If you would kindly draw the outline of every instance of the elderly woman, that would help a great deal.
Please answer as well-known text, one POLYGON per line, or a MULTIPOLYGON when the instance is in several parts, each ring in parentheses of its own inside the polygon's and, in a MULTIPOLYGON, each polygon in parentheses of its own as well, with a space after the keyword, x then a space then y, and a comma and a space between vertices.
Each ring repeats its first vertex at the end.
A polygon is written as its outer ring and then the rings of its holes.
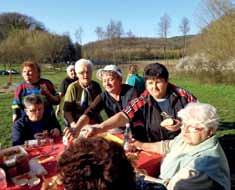
MULTIPOLYGON (((75 64, 75 69, 78 79, 78 80, 70 84, 67 89, 64 99, 64 106, 63 108, 65 120, 67 121, 68 125, 69 126, 73 128, 76 127, 76 123, 77 121, 97 95, 101 93, 101 89, 99 84, 96 82, 92 80, 92 76, 93 64, 90 60, 84 59, 79 59, 75 64)), ((96 122, 100 121, 100 119, 99 115, 97 115, 92 118, 96 122)))
POLYGON ((185 108, 179 111, 178 116, 182 121, 181 134, 172 140, 153 143, 148 143, 134 142, 134 146, 138 149, 154 152, 159 152, 166 155, 162 163, 161 168, 160 177, 162 181, 167 187, 168 190, 182 190, 187 189, 194 190, 210 190, 219 189, 230 190, 230 178, 228 162, 215 134, 219 124, 216 109, 212 106, 208 104, 198 103, 189 103, 185 108))
POLYGON ((21 117, 25 115, 23 101, 26 96, 33 94, 37 94, 42 95, 43 98, 45 103, 45 111, 46 113, 55 117, 54 111, 53 109, 53 105, 58 105, 60 102, 60 98, 59 94, 55 91, 55 88, 52 82, 46 79, 41 78, 41 71, 40 66, 36 63, 32 61, 24 61, 21 67, 22 69, 22 76, 24 80, 24 82, 23 82, 16 87, 15 93, 12 106, 13 112, 13 122, 14 122, 21 117))

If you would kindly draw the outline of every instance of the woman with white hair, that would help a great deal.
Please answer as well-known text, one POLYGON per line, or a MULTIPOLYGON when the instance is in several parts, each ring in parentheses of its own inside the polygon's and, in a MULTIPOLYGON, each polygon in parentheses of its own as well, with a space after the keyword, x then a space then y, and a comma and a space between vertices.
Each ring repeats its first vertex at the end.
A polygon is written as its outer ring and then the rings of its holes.
MULTIPOLYGON (((90 104, 101 91, 100 85, 96 82, 92 80, 92 75, 93 65, 91 61, 86 59, 79 59, 75 64, 75 71, 77 75, 78 79, 78 80, 70 84, 67 89, 64 99, 64 105, 63 109, 65 118, 68 123, 68 126, 73 127, 75 127, 76 123, 79 118, 90 104)), ((100 122, 100 117, 101 116, 97 115, 93 117, 94 122, 100 122)))
POLYGON ((165 154, 161 167, 160 175, 159 177, 161 182, 166 186, 168 190, 195 190, 212 190, 219 189, 230 190, 230 178, 228 162, 215 134, 219 124, 219 119, 215 108, 209 104, 199 103, 189 103, 186 107, 178 112, 178 116, 181 120, 182 123, 181 128, 181 133, 172 140, 153 143, 143 143, 135 141, 132 145, 137 149, 165 154))

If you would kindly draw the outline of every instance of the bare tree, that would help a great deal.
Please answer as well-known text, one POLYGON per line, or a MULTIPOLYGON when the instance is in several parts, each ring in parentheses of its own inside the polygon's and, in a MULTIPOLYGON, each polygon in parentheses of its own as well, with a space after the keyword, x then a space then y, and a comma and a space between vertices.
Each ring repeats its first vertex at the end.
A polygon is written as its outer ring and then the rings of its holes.
POLYGON ((202 0, 202 3, 198 10, 197 14, 199 15, 198 18, 200 20, 202 28, 200 38, 204 40, 198 40, 192 45, 193 47, 191 51, 194 52, 205 53, 213 65, 219 69, 221 64, 222 64, 226 61, 234 59, 235 51, 235 40, 234 36, 235 32, 235 5, 234 0, 202 0))
POLYGON ((134 34, 130 29, 126 34, 128 38, 134 38, 136 36, 134 34))
POLYGON ((124 33, 123 30, 122 23, 121 21, 117 21, 111 20, 109 24, 107 25, 106 30, 106 35, 108 39, 119 38, 120 38, 123 33, 124 33))
POLYGON ((117 51, 118 53, 118 51, 120 52, 119 44, 121 35, 124 33, 123 26, 122 28, 122 23, 121 21, 117 21, 111 20, 109 24, 107 25, 106 30, 106 37, 110 40, 112 48, 113 60, 114 64, 115 63, 117 62, 116 57, 117 57, 116 52, 117 51))
POLYGON ((162 39, 163 37, 164 43, 163 42, 164 49, 164 59, 166 59, 166 55, 167 43, 167 39, 169 31, 171 20, 169 16, 165 13, 160 19, 159 26, 159 34, 162 39))
POLYGON ((228 14, 231 14, 231 12, 234 12, 235 1, 233 0, 201 0, 199 7, 199 9, 196 14, 199 24, 201 27, 202 28, 207 27, 211 22, 220 18, 228 14))
POLYGON ((95 30, 95 32, 97 36, 98 40, 103 40, 105 36, 105 33, 102 27, 98 26, 97 26, 95 30))
POLYGON ((81 46, 82 44, 82 35, 84 31, 83 30, 81 26, 80 25, 76 31, 75 32, 75 36, 77 41, 81 46))
POLYGON ((187 55, 186 54, 186 37, 188 33, 190 30, 189 22, 188 18, 184 17, 182 20, 180 25, 179 28, 183 35, 184 45, 183 52, 183 56, 187 55))

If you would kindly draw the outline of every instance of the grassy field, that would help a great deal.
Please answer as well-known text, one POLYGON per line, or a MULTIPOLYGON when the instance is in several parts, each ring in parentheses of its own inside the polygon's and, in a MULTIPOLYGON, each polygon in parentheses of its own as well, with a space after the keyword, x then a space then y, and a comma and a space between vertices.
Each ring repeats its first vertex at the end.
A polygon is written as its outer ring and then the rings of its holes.
MULTIPOLYGON (((232 134, 231 133, 235 134, 235 86, 230 85, 218 84, 202 84, 198 82, 194 79, 189 77, 173 75, 170 80, 172 82, 188 90, 194 94, 201 102, 205 102, 213 105, 217 108, 221 119, 221 129, 218 133, 218 135, 228 134, 226 133, 232 134)), ((12 124, 11 117, 12 113, 11 108, 11 103, 13 96, 13 92, 2 92, 7 82, 8 76, 0 76, 0 90, 1 88, 0 95, 0 141, 3 147, 11 146, 11 128, 12 124)), ((65 76, 65 72, 58 70, 43 70, 43 74, 42 77, 47 78, 52 81, 57 88, 59 86, 60 82, 65 76)), ((13 85, 17 85, 22 79, 20 75, 13 75, 13 85)))

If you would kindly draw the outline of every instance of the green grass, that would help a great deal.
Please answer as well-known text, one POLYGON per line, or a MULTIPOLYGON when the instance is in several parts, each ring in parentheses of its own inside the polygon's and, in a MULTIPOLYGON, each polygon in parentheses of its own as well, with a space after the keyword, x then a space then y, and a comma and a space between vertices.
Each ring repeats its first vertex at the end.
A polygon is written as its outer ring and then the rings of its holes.
MULTIPOLYGON (((219 135, 230 134, 235 134, 235 90, 235 86, 230 85, 218 84, 202 84, 198 82, 194 79, 189 77, 182 76, 177 76, 173 75, 170 81, 188 90, 194 94, 198 98, 200 102, 208 103, 214 105, 217 109, 220 116, 223 127, 224 130, 218 132, 219 135)), ((0 141, 3 147, 11 146, 11 133, 12 121, 11 117, 12 115, 11 106, 11 102, 13 97, 13 93, 0 93, 0 141)), ((43 70, 42 78, 47 78, 52 81, 57 88, 59 86, 60 82, 65 76, 65 70, 61 71, 62 70, 43 70)), ((8 76, 0 76, 0 88, 2 89, 3 86, 6 86, 7 82, 8 76)), ((13 75, 13 84, 15 85, 23 80, 20 75, 13 75)))

